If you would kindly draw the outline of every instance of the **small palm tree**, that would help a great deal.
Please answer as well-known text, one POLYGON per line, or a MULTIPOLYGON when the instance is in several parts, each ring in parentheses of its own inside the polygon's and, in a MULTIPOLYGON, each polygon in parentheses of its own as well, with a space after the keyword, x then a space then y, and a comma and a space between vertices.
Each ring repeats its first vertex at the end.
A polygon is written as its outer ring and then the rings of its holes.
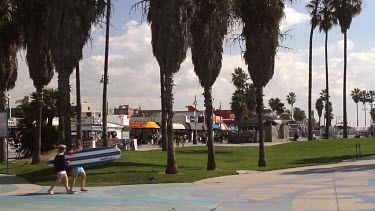
POLYGON ((346 91, 347 59, 347 32, 350 27, 353 18, 361 12, 362 0, 330 0, 330 6, 334 12, 336 18, 338 19, 342 34, 344 35, 344 65, 343 88, 343 115, 344 123, 343 134, 343 138, 348 138, 347 125, 347 112, 346 95, 346 91))
POLYGON ((291 119, 295 119, 293 117, 293 106, 296 101, 296 94, 294 92, 290 92, 286 97, 288 99, 286 99, 288 104, 291 105, 291 111, 290 109, 291 113, 291 119))
POLYGON ((239 68, 235 68, 234 73, 231 74, 232 78, 232 82, 234 85, 236 89, 232 96, 232 100, 231 107, 232 110, 235 114, 236 120, 242 120, 244 117, 246 113, 246 106, 247 108, 246 101, 246 95, 245 91, 246 87, 246 82, 248 79, 248 75, 244 72, 242 68, 238 67, 239 68))
POLYGON ((324 106, 323 100, 320 98, 318 98, 315 104, 315 109, 317 110, 319 119, 319 127, 321 124, 321 117, 323 112, 324 106))
POLYGON ((358 88, 354 88, 356 89, 352 90, 351 96, 353 100, 356 104, 356 108, 357 120, 357 128, 358 126, 358 104, 360 100, 360 94, 361 90, 358 88))

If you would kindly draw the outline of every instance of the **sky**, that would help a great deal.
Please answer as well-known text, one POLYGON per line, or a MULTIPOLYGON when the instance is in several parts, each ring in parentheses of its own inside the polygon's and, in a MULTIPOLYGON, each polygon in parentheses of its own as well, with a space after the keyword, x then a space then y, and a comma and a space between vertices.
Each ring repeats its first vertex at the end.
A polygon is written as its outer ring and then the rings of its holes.
MULTIPOLYGON (((160 109, 160 97, 159 66, 152 53, 150 28, 141 11, 129 10, 136 0, 114 0, 110 32, 109 67, 108 103, 110 109, 123 105, 129 105, 133 108, 152 109, 160 109)), ((307 0, 299 0, 292 4, 288 3, 285 10, 286 16, 280 29, 288 35, 281 45, 288 48, 279 48, 276 60, 274 76, 264 90, 264 101, 267 108, 269 98, 279 98, 284 103, 286 108, 291 109, 286 100, 287 93, 295 92, 297 97, 294 107, 299 107, 307 112, 308 92, 308 58, 310 23, 308 14, 305 7, 307 0)), ((364 90, 375 90, 373 73, 375 72, 375 17, 375 0, 364 0, 362 11, 360 15, 354 18, 348 33, 347 100, 349 125, 356 126, 356 106, 349 94, 355 87, 364 90)), ((101 111, 103 86, 99 81, 103 75, 104 57, 105 29, 100 26, 94 26, 92 30, 92 40, 88 42, 83 51, 84 57, 80 63, 81 75, 81 101, 92 103, 95 110, 101 111)), ((334 124, 342 119, 343 85, 343 36, 338 25, 329 32, 329 81, 331 100, 333 104, 334 124)), ((186 110, 185 106, 192 105, 196 94, 197 98, 197 109, 204 110, 203 103, 203 90, 193 69, 190 50, 185 60, 182 64, 179 72, 175 75, 174 98, 174 111, 186 110)), ((223 57, 222 70, 213 87, 214 108, 230 109, 230 102, 234 87, 231 81, 231 75, 236 67, 240 67, 247 71, 247 67, 241 56, 240 47, 226 44, 223 57)), ((315 29, 313 45, 313 87, 312 96, 313 108, 321 90, 325 88, 324 34, 315 29)), ((31 81, 25 61, 25 53, 21 52, 19 56, 19 73, 15 88, 9 92, 11 97, 11 105, 16 106, 16 101, 21 99, 35 90, 31 81)), ((367 117, 366 126, 370 124, 369 110, 366 113, 360 103, 359 108, 359 126, 365 126, 365 112, 367 117)), ((70 76, 72 88, 71 99, 72 104, 76 104, 75 72, 70 76)), ((48 87, 57 88, 57 72, 48 87)), ((316 120, 318 112, 314 111, 316 120)))

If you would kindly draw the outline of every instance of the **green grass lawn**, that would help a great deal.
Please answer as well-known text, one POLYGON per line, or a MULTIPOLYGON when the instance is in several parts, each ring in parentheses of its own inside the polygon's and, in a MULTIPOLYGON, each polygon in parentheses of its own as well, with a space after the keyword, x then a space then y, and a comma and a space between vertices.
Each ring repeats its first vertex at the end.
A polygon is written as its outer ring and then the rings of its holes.
MULTIPOLYGON (((96 186, 138 184, 169 183, 177 183, 192 182, 203 179, 220 176, 236 174, 236 170, 257 170, 264 171, 297 167, 302 166, 317 165, 333 163, 337 163, 343 160, 356 157, 355 144, 361 144, 362 152, 362 156, 375 155, 375 139, 344 139, 294 142, 266 147, 267 167, 258 167, 258 147, 225 147, 215 146, 216 158, 216 162, 219 170, 213 171, 206 171, 207 155, 207 146, 185 147, 176 148, 176 158, 179 174, 173 175, 167 175, 163 173, 165 169, 166 161, 166 153, 160 150, 144 151, 123 151, 121 158, 106 165, 87 168, 85 168, 88 176, 87 186, 96 186)), ((40 164, 34 165, 30 165, 30 159, 23 159, 10 162, 9 174, 14 174, 25 178, 32 183, 43 185, 50 185, 55 179, 55 173, 52 168, 48 167, 44 159, 40 164)), ((0 173, 6 174, 6 167, 5 163, 0 163, 0 173)))

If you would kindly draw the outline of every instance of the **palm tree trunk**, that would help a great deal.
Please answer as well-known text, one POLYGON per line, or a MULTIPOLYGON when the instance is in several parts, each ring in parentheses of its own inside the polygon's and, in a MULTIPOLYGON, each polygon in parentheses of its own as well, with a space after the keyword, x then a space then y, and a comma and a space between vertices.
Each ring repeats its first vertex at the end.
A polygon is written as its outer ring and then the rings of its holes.
POLYGON ((111 4, 111 0, 108 0, 107 3, 106 23, 106 33, 105 48, 105 52, 104 71, 103 92, 103 99, 102 106, 103 112, 102 116, 103 132, 102 136, 103 140, 103 146, 108 146, 107 129, 107 114, 108 116, 107 109, 107 94, 108 74, 108 68, 109 40, 109 30, 110 22, 111 4))
POLYGON ((41 147, 41 138, 42 118, 42 87, 40 86, 38 86, 36 91, 37 97, 36 102, 37 100, 37 117, 36 122, 34 143, 33 150, 32 160, 31 164, 36 164, 40 163, 41 147))
POLYGON ((166 73, 165 76, 166 89, 165 98, 167 114, 167 139, 168 143, 167 160, 167 164, 165 172, 167 174, 177 174, 178 172, 177 164, 176 164, 173 134, 173 81, 173 74, 171 73, 166 73))
POLYGON ((348 138, 348 133, 347 129, 348 125, 347 118, 347 112, 346 95, 346 83, 347 65, 347 33, 345 30, 344 37, 344 71, 343 88, 343 115, 344 123, 343 134, 343 138, 348 138))
POLYGON ((208 155, 207 166, 207 170, 215 170, 216 168, 215 152, 214 147, 213 137, 212 120, 213 107, 212 104, 212 87, 204 87, 204 95, 205 99, 206 115, 207 133, 208 141, 207 139, 208 155))
POLYGON ((263 111, 263 87, 257 87, 256 90, 256 99, 257 107, 256 107, 258 118, 259 144, 259 156, 258 165, 259 167, 263 167, 267 165, 266 161, 265 150, 263 134, 263 117, 262 119, 263 111))
POLYGON ((328 58, 328 32, 326 32, 325 43, 325 57, 326 75, 326 106, 325 104, 326 111, 326 115, 325 120, 326 118, 325 137, 323 138, 328 139, 329 139, 329 134, 330 120, 330 116, 329 99, 329 75, 328 58))
POLYGON ((160 78, 161 96, 161 108, 162 112, 161 113, 161 135, 162 151, 167 151, 167 130, 166 117, 167 117, 165 97, 165 74, 163 74, 164 70, 161 69, 163 69, 165 65, 162 65, 164 66, 159 68, 161 68, 160 73, 160 78))
POLYGON ((312 91, 312 52, 313 34, 314 28, 315 27, 311 26, 310 36, 309 47, 309 80, 308 99, 308 140, 312 140, 313 139, 312 130, 312 91))
POLYGON ((82 115, 81 108, 81 101, 80 84, 80 75, 79 62, 76 67, 76 102, 77 106, 76 104, 77 122, 77 127, 76 131, 77 135, 76 134, 77 139, 82 140, 82 131, 81 118, 82 120, 81 113, 82 115))
POLYGON ((71 126, 70 115, 71 111, 70 96, 70 86, 69 82, 70 74, 69 75, 70 70, 64 66, 64 70, 59 71, 58 77, 59 83, 58 82, 59 98, 59 113, 60 121, 62 124, 59 132, 60 132, 60 138, 62 138, 61 143, 65 144, 68 148, 70 148, 72 143, 71 142, 71 126), (63 129, 63 134, 61 134, 62 132, 63 129))
MULTIPOLYGON (((6 138, 1 138, 0 141, 0 163, 5 161, 6 159, 6 138)), ((6 102, 5 98, 6 99, 5 91, 1 90, 0 93, 0 112, 4 112, 6 111, 5 106, 6 102)))
POLYGON ((356 107, 357 119, 356 118, 357 122, 357 128, 359 125, 359 120, 358 115, 359 117, 358 112, 358 103, 356 103, 356 107))
POLYGON ((293 111, 293 104, 291 104, 291 117, 293 118, 290 118, 294 120, 293 111))

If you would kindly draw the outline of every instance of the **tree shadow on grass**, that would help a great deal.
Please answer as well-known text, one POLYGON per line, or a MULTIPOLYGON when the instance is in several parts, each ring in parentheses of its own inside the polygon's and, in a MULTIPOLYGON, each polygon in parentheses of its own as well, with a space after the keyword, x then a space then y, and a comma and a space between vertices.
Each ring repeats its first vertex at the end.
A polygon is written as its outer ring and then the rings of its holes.
POLYGON ((344 155, 342 156, 336 156, 324 157, 312 158, 296 160, 297 161, 290 163, 293 164, 321 164, 336 163, 340 162, 344 160, 352 159, 354 157, 351 155, 344 155))
MULTIPOLYGON (((177 153, 186 154, 198 154, 207 155, 207 150, 203 150, 203 149, 201 150, 182 150, 176 151, 177 153)), ((231 154, 234 153, 230 151, 216 150, 215 150, 215 154, 231 154)))
POLYGON ((149 163, 145 163, 127 162, 111 162, 104 165, 95 166, 85 167, 85 169, 99 169, 115 167, 133 167, 131 166, 140 167, 149 167, 147 168, 156 167, 165 167, 165 165, 155 164, 149 163))
MULTIPOLYGON (((283 174, 288 175, 298 175, 319 174, 330 174, 336 172, 351 172, 366 171, 375 169, 375 164, 356 164, 358 165, 354 164, 362 160, 374 160, 375 158, 373 157, 363 157, 360 159, 354 159, 349 161, 351 164, 340 166, 333 167, 331 166, 322 166, 300 170, 295 170, 297 171, 292 170, 288 172, 283 173, 283 174)), ((338 159, 341 158, 353 158, 353 156, 338 156, 340 157, 333 156, 330 161, 337 161, 337 162, 345 160, 346 159, 338 159)), ((329 159, 329 157, 325 157, 323 158, 318 159, 322 161, 328 159, 329 159)), ((315 159, 306 159, 309 160, 317 160, 315 159)))

